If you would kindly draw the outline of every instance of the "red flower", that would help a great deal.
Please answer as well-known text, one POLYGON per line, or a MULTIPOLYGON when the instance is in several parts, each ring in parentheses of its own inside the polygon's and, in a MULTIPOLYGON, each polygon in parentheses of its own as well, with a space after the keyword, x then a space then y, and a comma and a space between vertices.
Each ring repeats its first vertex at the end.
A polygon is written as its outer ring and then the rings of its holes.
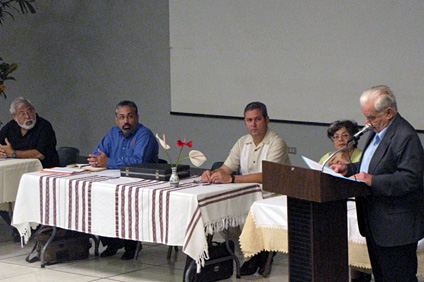
POLYGON ((190 147, 191 149, 192 145, 192 141, 186 143, 186 136, 184 139, 184 142, 181 141, 181 139, 178 140, 176 146, 183 147, 184 145, 190 147))

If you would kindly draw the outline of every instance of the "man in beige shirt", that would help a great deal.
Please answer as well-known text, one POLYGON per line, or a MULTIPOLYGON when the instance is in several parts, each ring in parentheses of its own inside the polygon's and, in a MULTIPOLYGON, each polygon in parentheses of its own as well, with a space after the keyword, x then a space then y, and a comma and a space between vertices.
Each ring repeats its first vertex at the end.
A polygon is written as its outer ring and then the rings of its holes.
MULTIPOLYGON (((269 119, 266 106, 260 102, 252 102, 245 107, 244 114, 244 121, 249 134, 241 137, 232 148, 229 155, 223 165, 219 168, 212 171, 207 170, 202 175, 202 182, 211 183, 262 183, 262 161, 264 160, 286 164, 290 164, 288 153, 288 147, 283 139, 269 128, 269 119), (240 175, 232 175, 236 171, 240 171, 240 175)), ((241 275, 253 275, 257 270, 260 274, 264 273, 266 263, 269 252, 261 252, 242 265, 241 270, 241 275)), ((238 257, 242 257, 238 241, 238 239, 241 233, 239 228, 230 228, 230 239, 236 243, 236 253, 238 257)))
POLYGON ((229 155, 223 165, 219 168, 213 171, 206 170, 202 176, 202 181, 210 183, 262 183, 262 160, 265 160, 280 163, 289 164, 290 162, 288 155, 288 147, 283 139, 268 127, 269 122, 269 118, 266 107, 262 102, 252 102, 247 105, 244 111, 244 121, 249 134, 241 137, 232 148, 229 155), (236 171, 240 171, 240 175, 231 175, 236 171))

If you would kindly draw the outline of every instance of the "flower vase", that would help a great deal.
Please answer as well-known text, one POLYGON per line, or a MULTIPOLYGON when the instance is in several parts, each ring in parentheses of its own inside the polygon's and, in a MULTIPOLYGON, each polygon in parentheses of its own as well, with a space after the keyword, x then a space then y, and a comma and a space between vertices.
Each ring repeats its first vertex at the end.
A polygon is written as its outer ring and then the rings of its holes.
POLYGON ((172 167, 172 172, 169 180, 170 186, 175 188, 178 187, 179 187, 179 177, 177 173, 177 167, 172 167))

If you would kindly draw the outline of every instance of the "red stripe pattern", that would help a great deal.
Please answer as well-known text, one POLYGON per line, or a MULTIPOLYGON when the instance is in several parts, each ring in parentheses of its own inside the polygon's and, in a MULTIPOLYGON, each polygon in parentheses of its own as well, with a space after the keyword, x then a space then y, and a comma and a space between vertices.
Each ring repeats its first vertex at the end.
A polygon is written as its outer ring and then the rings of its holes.
POLYGON ((42 224, 49 225, 58 226, 58 218, 63 216, 60 212, 60 207, 57 205, 61 198, 66 197, 68 203, 67 210, 67 226, 62 226, 65 228, 90 233, 91 231, 91 221, 92 217, 91 213, 92 209, 91 192, 92 183, 106 181, 112 179, 112 177, 94 175, 90 173, 84 172, 79 174, 79 178, 73 179, 74 175, 60 175, 50 174, 41 176, 39 181, 40 209, 40 219, 42 224), (64 179, 68 180, 65 186, 61 185, 64 179))

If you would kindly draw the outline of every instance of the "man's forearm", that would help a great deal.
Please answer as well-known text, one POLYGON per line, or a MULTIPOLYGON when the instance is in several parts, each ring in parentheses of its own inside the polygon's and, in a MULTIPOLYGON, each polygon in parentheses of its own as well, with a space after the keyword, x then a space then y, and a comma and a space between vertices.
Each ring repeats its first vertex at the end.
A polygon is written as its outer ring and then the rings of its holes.
POLYGON ((235 183, 262 183, 262 173, 252 173, 254 174, 242 175, 235 175, 235 183))
POLYGON ((30 149, 32 150, 16 150, 15 153, 16 154, 16 158, 36 158, 42 160, 46 157, 45 156, 39 152, 39 151, 35 149, 30 149))

